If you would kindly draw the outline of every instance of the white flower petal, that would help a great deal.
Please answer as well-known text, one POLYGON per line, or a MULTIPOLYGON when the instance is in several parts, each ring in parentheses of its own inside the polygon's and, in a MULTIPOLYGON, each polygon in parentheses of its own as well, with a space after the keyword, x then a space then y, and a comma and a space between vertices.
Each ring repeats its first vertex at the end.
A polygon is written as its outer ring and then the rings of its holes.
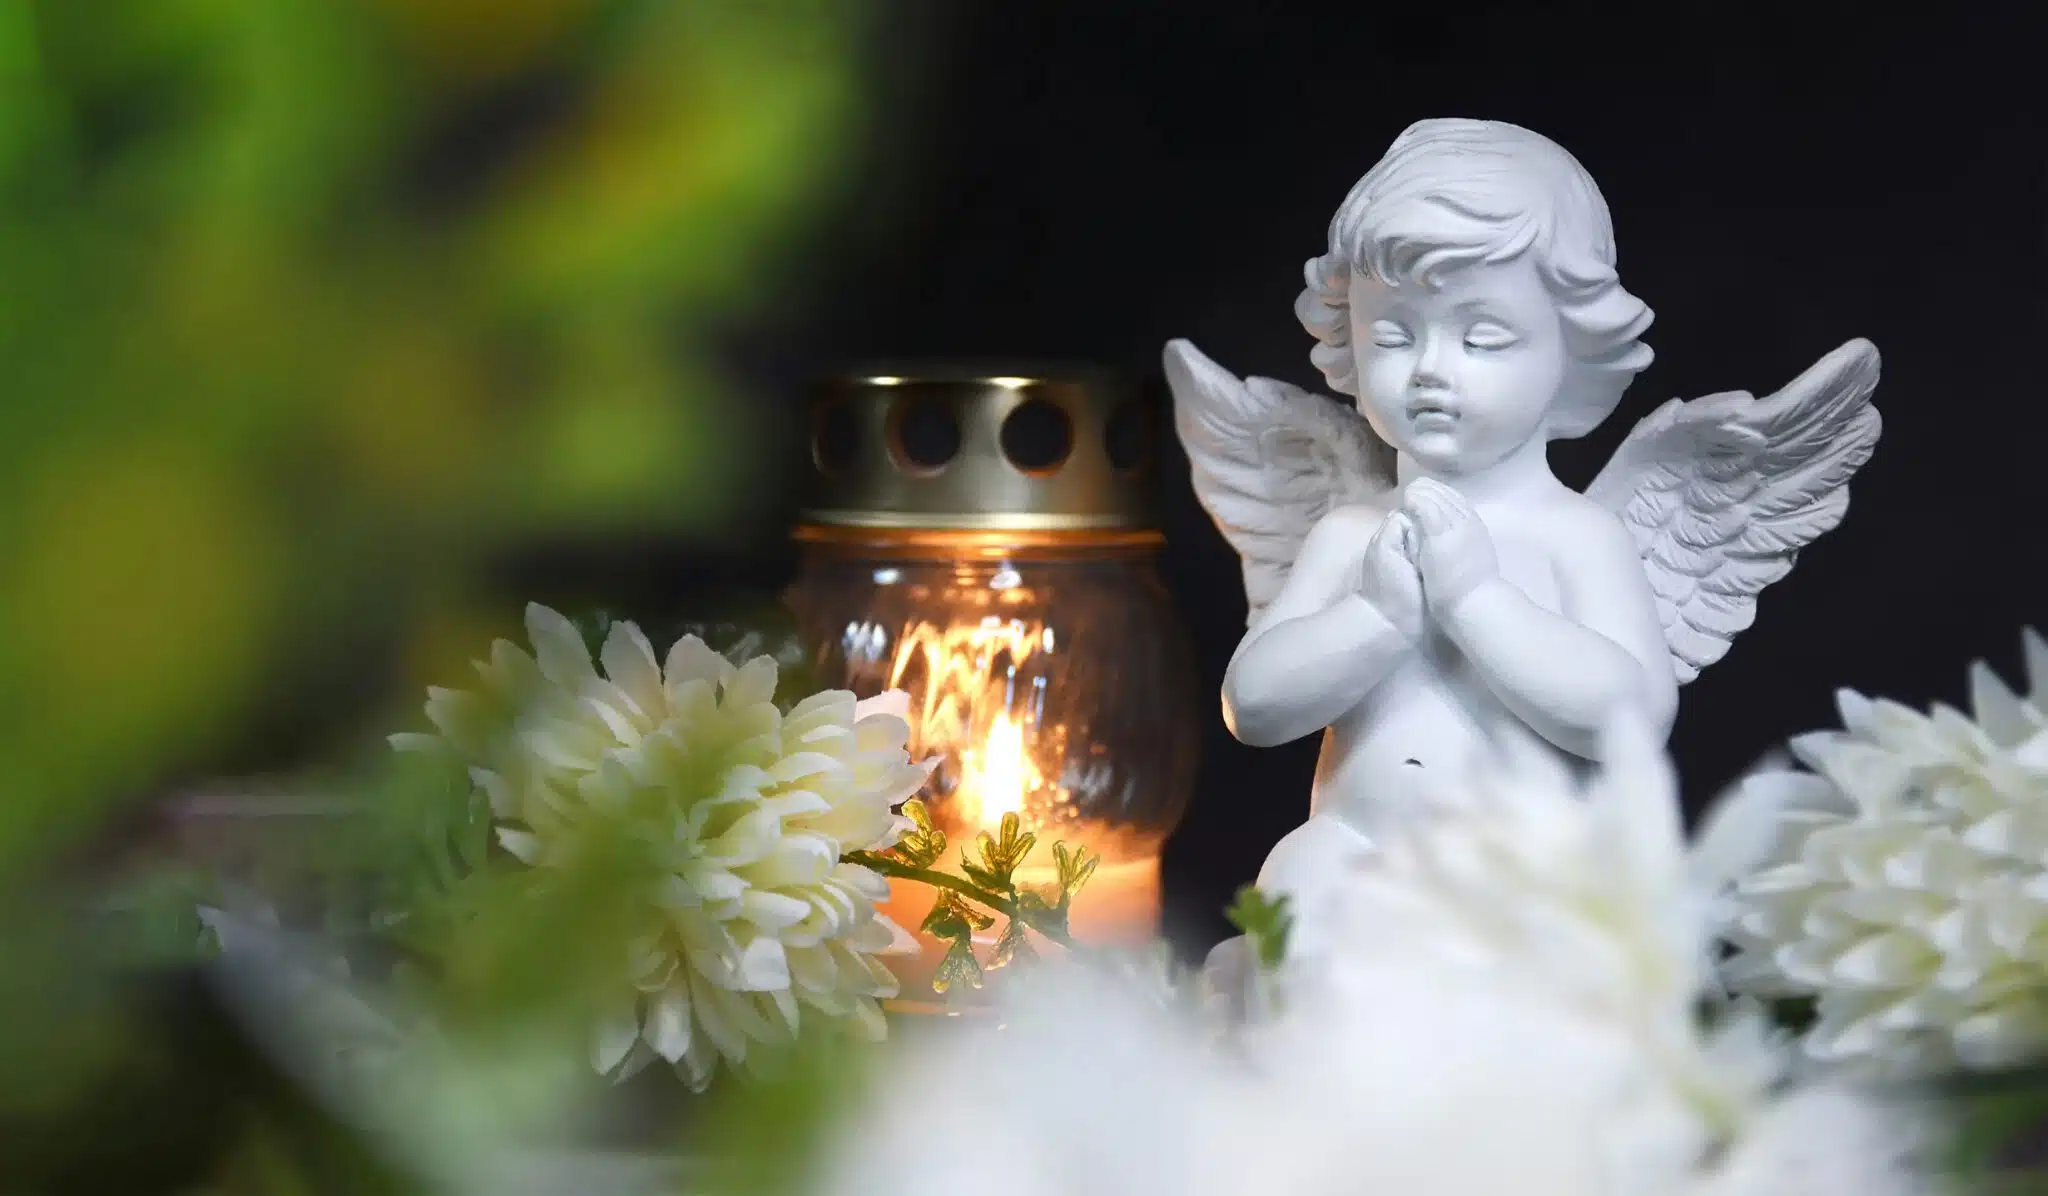
POLYGON ((1914 982, 1930 974, 1938 958, 1921 940, 1903 933, 1890 932, 1870 936, 1836 957, 1828 971, 1832 982, 1859 988, 1894 989, 1914 982))
POLYGON ((856 702, 853 707, 852 718, 855 723, 873 716, 888 716, 907 724, 910 718, 910 695, 906 690, 892 689, 881 693, 873 697, 856 702))
POLYGON ((682 908, 707 902, 737 901, 747 888, 747 882, 726 869, 704 860, 694 860, 684 864, 678 875, 663 880, 661 904, 668 908, 682 908))
POLYGON ((711 799, 715 802, 748 801, 760 799, 765 792, 776 787, 778 781, 767 770, 755 765, 741 764, 728 769, 722 779, 718 793, 711 799))
POLYGON ((887 901, 890 895, 889 885, 886 878, 864 865, 848 862, 840 862, 831 869, 831 878, 850 892, 877 904, 887 901))
POLYGON ((830 951, 817 946, 788 949, 786 955, 794 987, 815 992, 829 992, 835 987, 838 971, 830 951))
POLYGON ((628 695, 643 714, 653 717, 664 712, 665 700, 661 670, 650 643, 639 627, 630 621, 612 624, 600 653, 605 676, 628 695))
POLYGON ((581 634, 569 620, 556 611, 537 603, 529 603, 525 612, 529 641, 533 645, 540 672, 552 683, 574 693, 580 692, 585 684, 596 677, 587 646, 581 634))
POLYGON ((671 1064, 680 1062, 691 1046, 691 1005, 686 982, 671 982, 657 996, 650 998, 643 1032, 645 1040, 654 1052, 671 1064))
POLYGON ((552 721, 543 726, 525 730, 520 733, 520 741, 541 765, 574 773, 589 772, 597 767, 608 745, 581 727, 558 721, 552 721))
POLYGON ((470 692, 430 686, 425 711, 430 722, 459 750, 474 754, 487 750, 489 738, 498 729, 482 699, 470 692))
POLYGON ((622 1084, 642 1071, 654 1061, 657 1056, 644 1041, 634 1042, 632 1049, 619 1066, 614 1077, 615 1082, 622 1084))
POLYGON ((664 668, 665 683, 672 699, 680 686, 686 683, 701 682, 718 686, 732 670, 731 664, 710 648, 700 637, 689 635, 679 639, 671 646, 664 668))
POLYGON ((671 672, 665 684, 666 698, 673 726, 697 727, 703 724, 717 709, 716 682, 700 678, 680 677, 671 672))
POLYGON ((729 705, 742 707, 767 704, 772 702, 778 679, 778 668, 773 657, 762 656, 753 658, 730 675, 725 683, 725 701, 729 705))
MULTIPOLYGON (((600 692, 583 697, 581 708, 606 727, 618 743, 629 747, 638 745, 643 736, 642 728, 637 723, 637 711, 625 703, 629 701, 624 694, 605 695, 600 692), (615 700, 604 700, 608 695, 615 700)), ((600 681, 594 681, 593 688, 608 685, 600 681)))
POLYGON ((510 784, 496 772, 480 767, 472 767, 467 771, 473 785, 485 794, 494 817, 504 819, 516 817, 520 812, 517 798, 510 784))
POLYGON ((743 945, 731 988, 741 992, 762 992, 788 988, 792 983, 785 949, 779 940, 762 934, 743 945))
POLYGON ((707 1091, 715 1071, 715 1050, 703 1037, 693 1041, 692 1046, 675 1070, 691 1092, 700 1095, 707 1091))
POLYGON ((767 772, 777 783, 791 784, 824 774, 829 774, 843 771, 846 767, 840 760, 827 754, 812 752, 797 752, 783 757, 767 772))
POLYGON ((1959 1059, 1968 1066, 1987 1069, 2000 1068, 2033 1061, 2043 1053, 2044 1044, 2048 1044, 2048 1010, 2036 999, 1990 1008, 1962 1020, 1954 1030, 1955 1048, 1959 1059))
POLYGON ((619 812, 627 807, 639 786, 626 764, 616 756, 610 754, 600 761, 596 770, 584 773, 577 783, 577 795, 593 809, 609 812, 619 812))
POLYGON ((839 854, 835 843, 810 834, 796 834, 784 837, 777 847, 760 861, 743 866, 743 874, 751 885, 770 889, 813 885, 824 880, 838 862, 839 854))
POLYGON ((790 709, 785 721, 793 733, 801 735, 816 729, 834 727, 849 728, 857 716, 858 705, 853 694, 844 690, 825 690, 806 696, 790 709))
POLYGON ((740 896, 738 917, 747 921, 771 935, 797 924, 811 912, 811 903, 800 898, 761 889, 749 889, 740 896))
POLYGON ((768 994, 777 1020, 777 1039, 785 1043, 794 1041, 801 1029, 801 1007, 793 992, 787 988, 768 994))
POLYGON ((892 713, 878 713, 865 716, 855 724, 853 741, 856 749, 862 752, 885 752, 905 757, 911 727, 905 719, 892 713))
POLYGON ((497 840, 505 850, 523 863, 531 865, 538 864, 543 856, 543 847, 539 838, 530 832, 502 826, 496 830, 497 840))
POLYGON ((740 817, 730 828, 704 845, 704 859, 710 863, 730 867, 754 863, 773 851, 782 839, 781 819, 771 811, 753 810, 740 817))
POLYGON ((876 913, 847 938, 848 945, 867 954, 886 956, 901 956, 915 954, 920 948, 915 937, 887 916, 876 913))
POLYGON ((803 788, 777 793, 774 797, 762 798, 762 808, 771 811, 785 821, 816 813, 831 811, 832 803, 818 793, 803 788))
POLYGON ((860 1037, 871 1042, 881 1042, 887 1039, 887 1022, 878 1004, 873 999, 862 997, 853 1002, 853 1026, 860 1037))
POLYGON ((690 995, 697 1025, 722 1057, 737 1063, 744 1061, 747 1051, 747 1038, 738 1025, 739 1002, 746 999, 744 994, 735 993, 698 975, 693 978, 690 995))
POLYGON ((547 683, 534 659, 519 647, 506 640, 494 640, 488 661, 477 662, 476 667, 480 677, 491 691, 510 702, 517 702, 527 698, 547 683))
POLYGON ((608 1014, 599 1024, 594 1031, 591 1060, 593 1068, 600 1074, 609 1075, 623 1064, 642 1032, 630 1003, 608 1014))

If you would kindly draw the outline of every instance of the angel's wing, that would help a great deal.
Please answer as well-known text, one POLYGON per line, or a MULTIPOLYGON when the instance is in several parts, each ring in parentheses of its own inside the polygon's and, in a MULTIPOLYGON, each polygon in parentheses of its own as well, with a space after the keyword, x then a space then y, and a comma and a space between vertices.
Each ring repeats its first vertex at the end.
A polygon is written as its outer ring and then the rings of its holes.
POLYGON ((1830 353, 1781 390, 1761 400, 1739 391, 1665 404, 1638 424, 1588 490, 1586 495, 1618 515, 1636 539, 1658 606, 1678 681, 1683 685, 1725 654, 1734 636, 1752 624, 1758 593, 1790 572, 1798 551, 1838 524, 1848 506, 1848 480, 1872 453, 1882 425, 1870 398, 1879 375, 1879 356, 1872 343, 1858 338, 1830 353))
POLYGON ((1252 621, 1277 596, 1309 530, 1334 506, 1366 499, 1393 486, 1393 454, 1353 408, 1269 378, 1238 379, 1183 340, 1174 340, 1164 350, 1165 373, 1174 399, 1176 429, 1189 458, 1196 497, 1242 559, 1246 592, 1252 621))

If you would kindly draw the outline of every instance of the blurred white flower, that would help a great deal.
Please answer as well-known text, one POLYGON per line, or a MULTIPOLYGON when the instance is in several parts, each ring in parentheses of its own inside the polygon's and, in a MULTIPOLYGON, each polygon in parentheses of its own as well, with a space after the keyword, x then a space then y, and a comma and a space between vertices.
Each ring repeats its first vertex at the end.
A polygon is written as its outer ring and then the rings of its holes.
POLYGON ((1145 1192, 1189 1196, 1492 1195, 1771 1196, 1796 1190, 1814 1196, 1914 1190, 1896 1149, 1863 1158, 1873 1136, 1896 1123, 1848 1089, 1774 1093, 1780 1055, 1754 1019, 1734 1018, 1717 1034, 1700 1031, 1693 1015, 1706 971, 1707 927, 1679 827, 1668 766, 1648 733, 1621 727, 1607 737, 1602 774, 1581 790, 1534 756, 1493 762, 1442 792, 1439 812, 1389 838, 1359 865, 1328 908, 1299 911, 1310 932, 1276 975, 1276 1001, 1225 1050, 1217 1050, 1194 1018, 1100 975, 1069 968, 1012 985, 999 1024, 935 1034, 908 1057, 846 1133, 825 1171, 829 1196, 924 1196, 972 1189, 990 1195, 1088 1196, 1145 1192), (1001 1077, 947 1097, 969 1074, 1001 1077))
POLYGON ((502 847, 527 864, 548 869, 574 857, 580 830, 593 825, 622 831, 651 851, 659 873, 646 894, 644 927, 623 964, 617 1008, 596 1033, 591 1062, 600 1072, 628 1076, 658 1057, 667 1061, 696 1089, 707 1085, 719 1059, 745 1065, 752 1049, 794 1041, 801 1018, 824 1019, 876 1039, 887 1029, 877 1001, 895 995, 896 981, 876 955, 915 947, 907 932, 876 911, 887 882, 843 854, 892 846, 908 825, 891 808, 916 792, 930 770, 908 760, 904 694, 860 702, 843 690, 811 695, 783 714, 773 702, 778 668, 765 656, 736 667, 694 636, 678 640, 660 664, 645 636, 631 622, 613 625, 595 668, 580 633, 557 612, 531 604, 525 616, 534 656, 502 640, 479 666, 481 691, 431 690, 426 712, 440 735, 392 737, 400 748, 453 747, 489 800, 502 847))
POLYGON ((1942 1131, 1939 1112, 1927 1105, 1881 1100, 1864 1091, 1838 1083, 1821 1083, 1792 1091, 1759 1111, 1725 1155, 1684 1190, 1691 1196, 1929 1196, 1942 1189, 1929 1181, 1924 1153, 1942 1131))
POLYGON ((1611 728, 1602 743, 1602 768, 1580 786, 1534 748, 1481 758, 1427 794, 1429 815, 1419 825, 1386 837, 1327 909, 1302 912, 1317 928, 1306 951, 1290 951, 1279 978, 1283 1013, 1272 1026, 1253 1026, 1253 1034, 1308 1061, 1329 1057, 1333 1028, 1377 1001, 1391 978, 1424 975, 1438 988, 1485 995, 1500 1006, 1537 1008, 1581 1043, 1581 1084, 1596 1084, 1594 1059, 1611 1059, 1611 1117, 1628 1123, 1629 1151, 1689 1159, 1736 1134, 1780 1071, 1780 1058, 1755 1018, 1733 1010, 1712 1038, 1700 1031, 1698 1005, 1711 960, 1705 901, 1692 882, 1674 778, 1661 748, 1644 728, 1626 722, 1611 728))
POLYGON ((1924 1073, 1956 1066, 1995 1067, 2028 1060, 2048 1049, 2048 644, 2030 631, 2024 636, 2030 695, 2018 698, 1980 661, 1970 671, 1974 718, 1937 705, 1929 715, 1846 691, 1837 696, 1844 730, 1808 734, 1790 745, 1808 771, 1772 771, 1747 779, 1720 820, 1749 826, 1760 863, 1736 881, 1720 915, 1725 935, 1738 950, 1723 968, 1730 988, 1762 996, 1813 996, 1819 1017, 1803 1044, 1814 1060, 1896 1074, 1924 1073))

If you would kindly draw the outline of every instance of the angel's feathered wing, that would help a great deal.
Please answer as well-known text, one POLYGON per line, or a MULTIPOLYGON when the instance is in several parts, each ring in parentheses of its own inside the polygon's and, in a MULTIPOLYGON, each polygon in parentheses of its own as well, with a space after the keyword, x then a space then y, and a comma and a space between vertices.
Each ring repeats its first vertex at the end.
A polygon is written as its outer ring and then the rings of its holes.
POLYGON ((1835 350, 1776 393, 1760 400, 1739 391, 1684 402, 1671 400, 1640 422, 1585 493, 1623 519, 1639 547, 1681 685, 1724 655, 1735 636, 1753 622, 1758 593, 1790 572, 1799 550, 1839 523, 1848 506, 1848 481, 1870 456, 1880 433, 1880 418, 1870 399, 1879 375, 1879 356, 1873 344, 1859 338, 1835 350))
POLYGON ((1269 378, 1236 378, 1184 340, 1174 340, 1165 347, 1164 368, 1174 401, 1176 430, 1189 458, 1196 497, 1241 558, 1251 621, 1278 595, 1309 531, 1332 507, 1368 498, 1393 486, 1393 454, 1353 408, 1269 378))

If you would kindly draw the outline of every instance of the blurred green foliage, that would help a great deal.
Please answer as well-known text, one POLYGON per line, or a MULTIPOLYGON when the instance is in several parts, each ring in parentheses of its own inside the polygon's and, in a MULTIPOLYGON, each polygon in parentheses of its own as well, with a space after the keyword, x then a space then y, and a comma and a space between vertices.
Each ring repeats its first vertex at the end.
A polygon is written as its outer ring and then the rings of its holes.
MULTIPOLYGON (((344 743, 453 672, 496 628, 480 570, 520 543, 618 533, 712 536, 753 496, 752 405, 712 365, 711 337, 765 299, 778 248, 845 174, 862 139, 860 52, 868 6, 855 0, 0 0, 0 732, 0 1139, 63 1156, 35 1174, 39 1190, 111 1190, 68 1162, 144 1146, 156 1108, 134 1094, 176 1091, 189 1064, 156 1003, 135 1000, 208 946, 189 908, 210 882, 190 875, 154 876, 108 903, 60 869, 136 806, 185 779, 208 775, 279 707, 325 708, 367 655, 392 658, 387 706, 329 730, 344 743)), ((410 777, 380 787, 387 814, 335 838, 336 852, 413 852, 384 884, 450 883, 486 848, 479 825, 446 803, 445 779, 410 777)), ((283 1103, 261 1096, 283 1084, 256 1060, 228 1104, 248 1127, 224 1172, 259 1190, 296 1190, 283 1103)), ((565 962, 538 945, 574 932, 536 925, 526 942, 495 932, 471 948, 478 984, 505 995, 496 967, 537 974, 565 962)), ((183 1190, 171 1171, 120 1190, 183 1190)), ((201 1157, 189 1183, 221 1178, 201 1157)))
POLYGON ((357 627, 428 626, 482 557, 522 537, 648 527, 685 534, 716 528, 749 485, 748 401, 724 389, 707 361, 705 335, 750 302, 769 250, 847 163, 858 109, 854 51, 861 5, 829 0, 87 0, 0 1, 0 352, 6 395, 0 406, 0 675, 10 679, 0 735, 11 778, 0 812, 0 866, 89 827, 104 802, 144 791, 170 768, 195 769, 246 712, 284 686, 318 686, 327 655, 357 627))

